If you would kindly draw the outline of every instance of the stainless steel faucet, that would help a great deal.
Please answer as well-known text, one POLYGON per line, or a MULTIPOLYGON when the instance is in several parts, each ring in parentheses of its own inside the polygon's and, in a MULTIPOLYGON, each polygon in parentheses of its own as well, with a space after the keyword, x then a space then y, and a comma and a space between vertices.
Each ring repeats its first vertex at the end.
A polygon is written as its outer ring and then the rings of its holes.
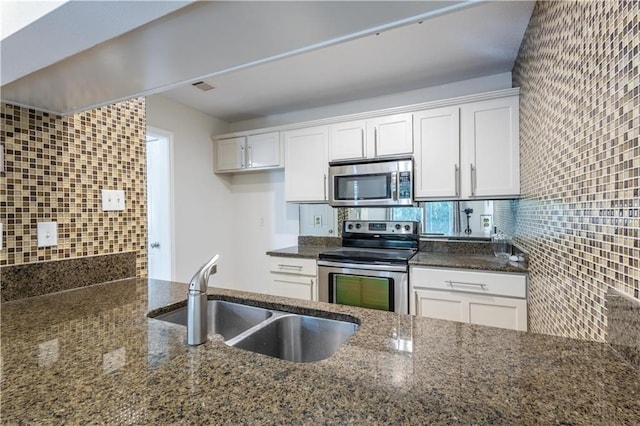
POLYGON ((207 286, 211 271, 220 256, 217 254, 203 265, 195 274, 189 283, 189 287, 187 303, 187 345, 199 345, 203 343, 207 340, 207 303, 207 286))

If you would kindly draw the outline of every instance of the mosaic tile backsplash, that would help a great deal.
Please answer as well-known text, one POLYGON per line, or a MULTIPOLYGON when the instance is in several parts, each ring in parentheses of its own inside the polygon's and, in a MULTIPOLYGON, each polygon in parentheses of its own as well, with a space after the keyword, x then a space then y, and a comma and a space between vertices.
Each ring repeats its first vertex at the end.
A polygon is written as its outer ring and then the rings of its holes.
POLYGON ((579 2, 537 2, 513 70, 513 86, 520 87, 521 201, 500 202, 496 208, 496 224, 530 252, 529 322, 531 331, 601 341, 605 339, 607 327, 606 292, 612 287, 636 299, 640 299, 640 77, 640 1, 583 1, 579 2))
POLYGON ((8 104, 1 104, 0 118, 1 122, 0 141, 4 146, 5 158, 5 172, 0 173, 0 219, 4 224, 4 248, 0 253, 0 266, 8 266, 126 252, 136 252, 135 272, 138 276, 147 274, 146 243, 146 169, 145 146, 146 122, 144 97, 65 117, 61 117, 8 104), (120 189, 125 191, 126 211, 101 211, 101 189, 120 189), (58 243, 56 247, 37 248, 37 222, 58 222, 58 243))

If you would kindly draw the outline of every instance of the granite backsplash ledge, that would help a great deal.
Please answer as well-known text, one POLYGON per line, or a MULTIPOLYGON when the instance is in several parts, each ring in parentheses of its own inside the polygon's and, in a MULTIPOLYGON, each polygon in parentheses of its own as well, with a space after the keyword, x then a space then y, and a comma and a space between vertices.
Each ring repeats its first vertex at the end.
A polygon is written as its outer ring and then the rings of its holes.
POLYGON ((607 326, 606 341, 635 368, 640 372, 640 302, 620 292, 613 288, 609 288, 605 297, 605 303, 608 314, 607 316, 608 322, 607 326))
POLYGON ((136 276, 136 252, 119 253, 35 263, 7 266, 0 267, 1 285, 1 300, 4 302, 38 296, 100 283, 134 277, 136 276))
POLYGON ((342 243, 342 239, 339 237, 332 237, 310 236, 298 236, 298 245, 301 246, 305 245, 322 246, 334 246, 339 247, 342 243))

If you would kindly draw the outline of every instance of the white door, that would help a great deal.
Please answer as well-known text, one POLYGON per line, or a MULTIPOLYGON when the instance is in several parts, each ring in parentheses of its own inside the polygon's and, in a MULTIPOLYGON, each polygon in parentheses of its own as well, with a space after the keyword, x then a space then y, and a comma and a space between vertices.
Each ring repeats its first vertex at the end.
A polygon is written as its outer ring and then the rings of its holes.
POLYGON ((447 107, 414 113, 414 134, 416 139, 415 148, 415 182, 414 195, 416 199, 425 198, 451 199, 460 197, 460 166, 459 109, 455 107, 447 107))
POLYGON ((286 132, 284 136, 285 150, 285 196, 287 202, 321 202, 327 200, 328 144, 328 127, 315 127, 295 130, 286 132))
POLYGON ((268 134, 251 135, 247 137, 247 168, 254 168, 275 167, 281 165, 281 160, 280 155, 281 151, 280 146, 280 136, 279 132, 266 133, 268 134))
POLYGON ((329 157, 331 161, 351 159, 356 159, 365 158, 366 154, 365 142, 366 120, 360 120, 334 124, 330 128, 330 136, 329 157))
POLYGON ((157 129, 147 129, 147 195, 148 217, 148 278, 167 280, 172 280, 171 202, 171 134, 157 129))
POLYGON ((235 170, 246 168, 245 159, 245 149, 246 137, 239 137, 235 138, 217 140, 215 145, 216 149, 216 171, 235 170))
MULTIPOLYGON (((405 154, 413 154, 413 137, 412 114, 407 113, 405 114, 399 114, 367 120, 367 141, 373 141, 373 156, 376 157, 405 154)), ((370 150, 366 154, 371 157, 370 150)))
POLYGON ((463 105, 461 113, 461 144, 466 155, 461 167, 462 175, 462 182, 470 185, 470 197, 511 197, 520 195, 519 140, 519 108, 518 97, 507 98, 480 102, 463 105))

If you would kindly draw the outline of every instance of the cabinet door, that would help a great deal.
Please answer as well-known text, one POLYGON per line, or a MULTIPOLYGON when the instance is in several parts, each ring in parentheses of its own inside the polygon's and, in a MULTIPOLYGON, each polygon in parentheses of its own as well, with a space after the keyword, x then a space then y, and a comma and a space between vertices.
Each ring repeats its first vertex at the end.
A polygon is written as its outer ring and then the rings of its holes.
POLYGON ((322 202, 327 200, 328 144, 328 127, 322 126, 285 132, 284 136, 285 152, 285 196, 287 202, 322 202))
POLYGON ((314 293, 316 280, 314 277, 272 273, 271 275, 272 281, 272 286, 274 295, 278 296, 295 298, 305 300, 316 300, 314 293))
POLYGON ((216 155, 216 171, 237 170, 243 169, 245 166, 245 160, 244 155, 246 139, 245 137, 239 137, 235 138, 225 139, 215 141, 216 155))
POLYGON ((412 307, 415 315, 425 317, 455 321, 522 331, 527 331, 527 309, 526 300, 522 299, 505 298, 448 291, 422 290, 414 290, 412 307))
POLYGON ((412 312, 410 313, 420 316, 439 319, 462 322, 469 322, 465 303, 463 299, 460 295, 453 292, 448 292, 425 290, 415 290, 413 295, 412 312))
POLYGON ((468 193, 470 197, 511 197, 520 195, 519 140, 519 122, 518 97, 511 97, 462 105, 462 112, 461 143, 463 154, 462 168, 464 185, 468 185, 468 193))
POLYGON ((255 135, 251 135, 247 137, 247 168, 255 168, 276 167, 281 165, 280 144, 279 132, 277 132, 255 135))
POLYGON ((415 150, 414 157, 415 179, 414 195, 416 199, 427 198, 456 198, 460 196, 460 146, 459 111, 458 107, 436 109, 414 113, 414 119, 415 150))
POLYGON ((330 136, 329 157, 331 161, 340 160, 365 158, 366 154, 365 145, 366 120, 360 120, 336 124, 330 126, 330 136))
POLYGON ((396 115, 388 116, 367 120, 367 136, 368 140, 372 141, 373 149, 373 155, 368 151, 368 157, 376 157, 407 154, 413 154, 413 137, 412 114, 398 114, 396 115))
POLYGON ((489 326, 516 330, 527 331, 527 304, 525 299, 517 299, 475 295, 466 295, 469 323, 489 326))

